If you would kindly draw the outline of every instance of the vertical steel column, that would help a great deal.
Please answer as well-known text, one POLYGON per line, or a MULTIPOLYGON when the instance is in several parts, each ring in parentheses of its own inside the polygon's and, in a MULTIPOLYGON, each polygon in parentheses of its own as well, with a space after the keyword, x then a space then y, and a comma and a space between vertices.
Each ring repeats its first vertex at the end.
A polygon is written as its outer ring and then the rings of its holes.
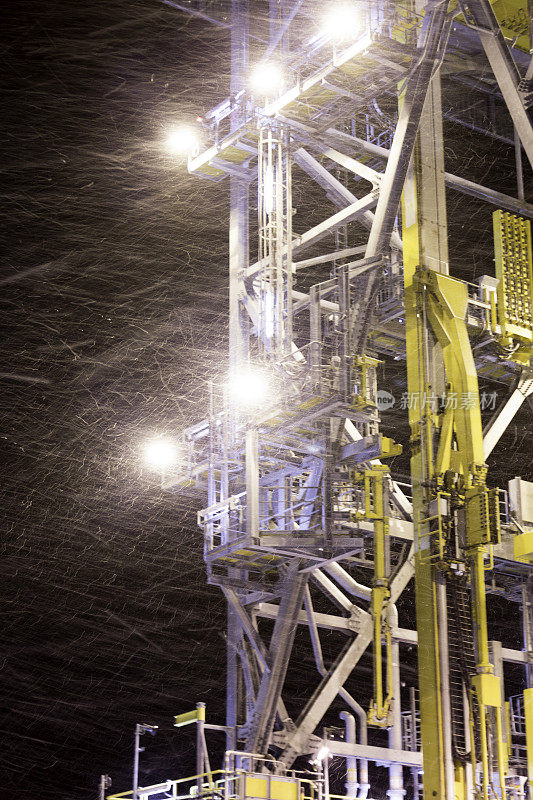
MULTIPOLYGON (((248 184, 231 175, 230 180, 229 272, 229 339, 230 369, 237 370, 246 362, 248 346, 245 317, 242 312, 240 301, 241 285, 240 274, 248 266, 249 256, 249 199, 248 184)), ((248 15, 248 0, 231 0, 231 68, 230 91, 232 97, 245 88, 249 64, 248 37, 249 20, 248 15)), ((231 129, 235 130, 242 121, 239 111, 235 110, 231 117, 231 129)))
POLYGON ((258 153, 258 225, 259 247, 258 259, 262 267, 258 276, 260 288, 258 306, 259 317, 258 332, 259 340, 264 352, 276 358, 282 358, 291 352, 292 344, 292 202, 290 147, 290 137, 288 131, 277 125, 270 124, 262 126, 259 132, 258 153))
POLYGON ((422 52, 420 59, 406 85, 386 169, 381 184, 378 202, 365 254, 367 258, 384 253, 388 250, 403 187, 408 170, 413 147, 421 119, 431 77, 441 48, 443 43, 442 39, 446 21, 446 3, 440 3, 427 9, 419 47, 422 52))
MULTIPOLYGON (((240 273, 248 266, 249 256, 249 198, 247 185, 232 176, 230 180, 229 272, 229 343, 230 371, 237 372, 246 362, 248 355, 247 323, 242 312, 240 300, 241 284, 240 273)), ((227 748, 231 750, 234 746, 234 733, 239 722, 238 718, 242 680, 238 654, 242 635, 241 624, 231 604, 227 603, 226 702, 227 748)), ((231 0, 231 72, 230 89, 232 97, 246 86, 248 66, 248 0, 231 0)), ((231 129, 237 128, 241 121, 239 113, 234 111, 231 118, 231 129)))
POLYGON ((139 755, 141 751, 140 745, 141 725, 136 724, 134 739, 134 752, 133 773, 133 777, 132 800, 138 800, 138 787, 139 765, 139 755))
POLYGON ((425 102, 412 163, 408 173, 403 196, 402 219, 404 250, 404 274, 406 301, 407 377, 410 396, 417 399, 409 407, 412 448, 411 469, 413 484, 413 518, 415 522, 415 567, 420 697, 421 736, 424 759, 424 800, 455 800, 453 765, 450 771, 451 743, 449 724, 449 700, 443 690, 447 676, 442 674, 442 654, 447 652, 447 631, 443 623, 446 593, 445 584, 438 588, 435 568, 428 559, 427 538, 419 539, 419 529, 422 519, 429 516, 427 481, 432 478, 433 434, 421 408, 423 394, 427 391, 437 394, 443 389, 444 368, 441 350, 430 335, 428 324, 420 315, 414 285, 416 267, 422 266, 447 274, 448 260, 441 97, 439 74, 432 79, 425 102))
POLYGON ((196 767, 198 795, 201 797, 203 780, 202 774, 204 773, 205 761, 204 743, 205 743, 204 733, 205 719, 205 703, 200 702, 196 704, 197 711, 196 730, 196 767))
POLYGON ((245 460, 246 458, 246 532, 249 543, 258 536, 260 527, 259 508, 259 466, 258 433, 256 428, 250 427, 246 433, 245 460))
POLYGON ((528 659, 526 663, 525 670, 526 684, 527 688, 533 688, 533 586, 533 576, 529 576, 522 588, 522 616, 523 638, 523 647, 528 659))

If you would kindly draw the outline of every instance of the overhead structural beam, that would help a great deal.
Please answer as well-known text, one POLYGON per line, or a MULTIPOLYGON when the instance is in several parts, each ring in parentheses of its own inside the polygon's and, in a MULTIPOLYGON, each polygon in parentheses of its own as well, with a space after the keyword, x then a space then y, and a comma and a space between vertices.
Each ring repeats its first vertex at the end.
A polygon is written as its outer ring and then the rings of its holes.
POLYGON ((338 151, 330 147, 325 147, 321 149, 321 154, 325 157, 338 164, 347 170, 375 185, 379 184, 382 178, 382 173, 378 172, 359 161, 338 151))
MULTIPOLYGON (((352 631, 353 624, 350 618, 327 614, 313 611, 313 620, 316 627, 326 630, 344 632, 348 634, 352 631)), ((529 662, 528 652, 511 648, 502 648, 502 659, 510 663, 524 664, 529 662)), ((416 630, 398 627, 395 631, 395 637, 400 643, 411 645, 417 645, 418 635, 416 630)), ((268 619, 276 619, 279 607, 273 603, 259 603, 254 610, 258 616, 268 619)), ((300 611, 297 619, 298 625, 309 625, 308 616, 305 611, 300 611)))
POLYGON ((348 258, 355 255, 363 255, 367 246, 361 245, 355 247, 347 248, 315 257, 294 262, 293 267, 298 270, 341 259, 348 258))
POLYGON ((467 6, 474 21, 484 49, 519 137, 533 169, 533 131, 529 117, 522 98, 518 88, 521 77, 504 38, 489 0, 469 0, 467 6))
MULTIPOLYGON (((335 177, 313 156, 303 148, 299 148, 293 155, 295 163, 323 188, 330 199, 341 207, 347 204, 353 204, 358 202, 357 197, 335 177)), ((341 159, 346 158, 347 162, 352 162, 351 171, 355 172, 355 165, 369 171, 368 179, 374 186, 378 185, 381 174, 338 152, 325 146, 319 150, 334 153, 341 159)), ((367 209, 361 216, 361 223, 371 230, 374 220, 374 213, 367 209)), ((391 245, 398 249, 402 249, 403 244, 400 236, 393 231, 391 245)))
POLYGON ((410 751, 367 745, 350 743, 341 741, 328 740, 328 749, 331 756, 354 756, 358 758, 363 758, 378 764, 398 764, 410 767, 422 767, 422 755, 421 751, 410 751))
MULTIPOLYGON (((518 199, 448 172, 444 172, 445 182, 447 187, 517 214, 533 218, 533 204, 518 199)), ((339 146, 343 145, 367 152, 371 155, 385 160, 389 159, 391 151, 380 146, 343 132, 332 128, 327 130, 326 135, 338 142, 339 146)))
POLYGON ((295 151, 293 156, 294 162, 310 176, 315 182, 319 184, 336 203, 341 206, 357 202, 357 197, 351 192, 335 177, 315 158, 302 147, 295 151))

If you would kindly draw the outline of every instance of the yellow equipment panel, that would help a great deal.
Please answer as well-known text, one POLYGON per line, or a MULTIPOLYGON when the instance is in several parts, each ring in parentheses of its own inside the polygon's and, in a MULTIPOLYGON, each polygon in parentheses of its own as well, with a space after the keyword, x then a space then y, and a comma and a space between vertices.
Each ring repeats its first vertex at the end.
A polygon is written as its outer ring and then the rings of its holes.
POLYGON ((270 782, 270 796, 271 800, 297 800, 297 783, 293 780, 285 780, 278 778, 272 778, 270 782))
POLYGON ((499 280, 497 299, 498 322, 501 328, 502 337, 510 343, 514 338, 529 345, 533 340, 533 288, 531 230, 529 221, 497 209, 493 214, 496 272, 496 276, 499 280))
POLYGON ((515 535, 513 539, 513 547, 516 560, 521 561, 529 562, 533 561, 533 530, 521 534, 515 535))
POLYGON ((267 790, 268 788, 268 783, 267 778, 252 776, 247 775, 245 779, 245 797, 261 798, 265 800, 268 796, 267 790))
POLYGON ((496 675, 490 674, 477 674, 472 679, 472 685, 476 692, 480 704, 487 706, 499 708, 501 705, 501 689, 500 680, 496 675))
POLYGON ((298 780, 294 778, 288 778, 277 776, 272 776, 264 777, 261 775, 251 775, 249 774, 244 776, 244 799, 253 798, 256 800, 298 800, 298 780))

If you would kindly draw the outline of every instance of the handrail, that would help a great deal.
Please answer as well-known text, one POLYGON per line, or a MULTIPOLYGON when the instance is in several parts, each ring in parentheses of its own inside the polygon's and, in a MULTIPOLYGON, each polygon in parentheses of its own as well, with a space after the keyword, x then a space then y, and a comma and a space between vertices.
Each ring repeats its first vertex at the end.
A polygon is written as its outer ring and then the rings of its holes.
MULTIPOLYGON (((166 782, 166 785, 161 783, 138 788, 138 793, 139 797, 148 796, 166 791, 172 791, 172 800, 177 800, 177 789, 178 785, 190 782, 196 781, 200 778, 209 778, 206 782, 206 790, 210 791, 223 781, 223 777, 218 781, 213 781, 213 775, 217 775, 226 776, 226 770, 218 769, 178 779, 172 779, 166 782)), ((130 789, 124 792, 108 795, 106 800, 120 800, 123 798, 132 797, 134 791, 130 789)), ((201 792, 197 795, 200 797, 205 793, 201 792)))
MULTIPOLYGON (((225 762, 226 768, 214 770, 177 779, 173 779, 166 782, 138 788, 138 794, 139 800, 144 800, 152 795, 166 793, 164 800, 189 800, 193 797, 198 798, 206 797, 216 791, 222 793, 225 800, 236 800, 238 794, 228 791, 230 784, 239 780, 240 776, 249 773, 253 773, 257 761, 279 764, 273 757, 242 751, 227 751, 225 762), (200 779, 202 783, 202 789, 193 795, 187 789, 184 794, 179 794, 178 787, 188 783, 195 789, 200 779), (235 764, 233 756, 245 759, 250 759, 250 769, 246 769, 235 764), (215 781, 213 776, 219 776, 215 781)), ((312 790, 307 794, 300 792, 299 800, 312 800, 316 797, 314 780, 307 776, 302 778, 293 770, 288 774, 301 784, 308 784, 312 790)), ((132 789, 126 791, 107 795, 106 800, 122 800, 133 797, 132 789)), ((287 777, 286 773, 283 777, 287 777)))

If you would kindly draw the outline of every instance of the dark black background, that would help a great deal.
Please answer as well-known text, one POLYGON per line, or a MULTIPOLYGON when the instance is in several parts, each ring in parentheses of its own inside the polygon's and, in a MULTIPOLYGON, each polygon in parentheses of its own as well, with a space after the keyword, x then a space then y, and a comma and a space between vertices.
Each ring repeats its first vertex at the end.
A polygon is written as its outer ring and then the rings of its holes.
MULTIPOLYGON (((141 784, 182 775, 193 767, 190 732, 172 730, 171 717, 205 700, 211 721, 222 722, 225 657, 224 608, 219 592, 205 583, 201 538, 194 519, 200 499, 163 493, 141 459, 143 443, 154 433, 174 434, 204 415, 208 379, 223 376, 226 362, 227 186, 202 183, 187 175, 184 163, 166 154, 163 142, 169 126, 193 119, 228 94, 228 33, 152 0, 32 1, 7 7, 8 32, 3 44, 2 273, 3 335, 2 397, 2 684, 5 707, 0 724, 2 789, 23 799, 64 800, 95 797, 100 773, 110 773, 117 790, 129 788, 134 723, 145 720, 161 725, 156 738, 143 737, 141 784)), ((473 278, 492 269, 490 208, 450 193, 451 256, 458 274, 473 278)), ((451 126, 446 153, 449 169, 513 193, 511 150, 451 126)), ((531 423, 526 409, 497 453, 496 480, 531 471, 531 423)), ((306 675, 315 668, 301 656, 289 681, 295 699, 304 694, 306 675)), ((382 375, 398 393, 403 388, 397 365, 388 366, 382 375)), ((388 427, 405 426, 405 415, 387 417, 388 427)), ((362 681, 368 688, 370 673, 363 663, 362 681)), ((518 646, 518 630, 514 628, 509 645, 518 646)))
POLYGON ((143 443, 153 434, 177 432, 203 415, 206 379, 224 370, 226 333, 226 198, 225 189, 202 187, 163 146, 169 127, 192 119, 228 91, 223 58, 213 70, 213 57, 225 53, 227 34, 156 2, 23 3, 11 9, 9 37, 4 47, 3 224, 3 443, 2 680, 6 711, 1 719, 3 791, 45 798, 95 797, 100 772, 112 774, 117 790, 129 786, 134 723, 147 720, 161 724, 159 737, 149 740, 140 781, 152 782, 190 767, 188 733, 177 735, 171 728, 172 716, 202 698, 211 706, 211 718, 221 718, 220 687, 224 679, 224 609, 217 592, 205 584, 201 540, 195 524, 195 502, 161 493, 158 476, 146 471, 142 458, 143 443))

